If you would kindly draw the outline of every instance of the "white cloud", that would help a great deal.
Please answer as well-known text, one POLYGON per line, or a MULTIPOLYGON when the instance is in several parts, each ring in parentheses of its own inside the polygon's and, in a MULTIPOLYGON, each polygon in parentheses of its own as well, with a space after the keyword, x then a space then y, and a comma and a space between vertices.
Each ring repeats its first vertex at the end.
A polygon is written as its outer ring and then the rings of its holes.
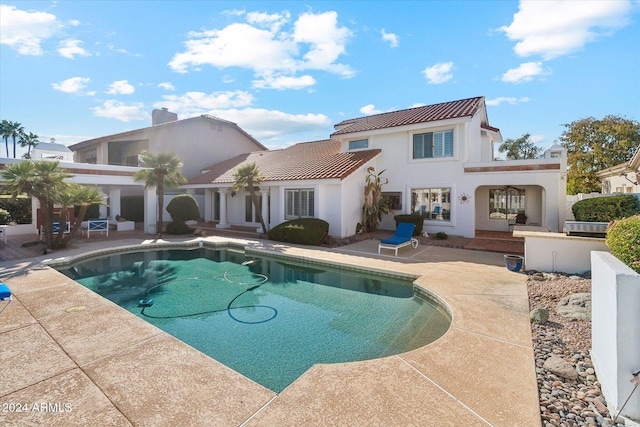
POLYGON ((62 56, 73 60, 75 55, 84 56, 88 56, 92 55, 80 46, 84 43, 80 40, 64 40, 59 43, 58 53, 62 56))
POLYGON ((271 110, 251 108, 244 109, 212 110, 207 113, 236 123, 240 126, 240 127, 259 140, 266 138, 271 138, 285 135, 289 135, 318 130, 326 130, 330 125, 331 121, 325 114, 290 114, 275 110, 271 110))
POLYGON ((542 62, 529 62, 521 64, 518 68, 510 69, 502 75, 501 81, 509 83, 521 83, 530 81, 537 77, 542 77, 550 74, 551 70, 544 70, 542 62))
POLYGON ((336 11, 332 11, 319 14, 305 13, 295 22, 294 28, 293 39, 298 45, 302 43, 310 45, 308 50, 304 55, 304 60, 297 65, 301 69, 315 69, 329 71, 347 77, 353 77, 353 72, 349 66, 335 63, 339 56, 346 52, 346 45, 352 34, 350 30, 345 27, 338 27, 337 21, 338 15, 336 11))
POLYGON ((383 112, 382 110, 376 109, 374 104, 369 104, 360 108, 360 112, 366 115, 370 115, 379 114, 383 112))
POLYGON ((83 90, 90 81, 90 78, 77 77, 73 77, 62 81, 58 83, 52 83, 51 86, 56 90, 67 93, 77 93, 83 90))
POLYGON ((168 82, 164 82, 159 84, 158 83, 158 87, 168 91, 174 91, 175 89, 174 85, 172 83, 168 82))
POLYGON ((268 28, 272 32, 278 32, 284 25, 290 21, 290 13, 287 11, 285 11, 281 14, 270 14, 259 12, 250 12, 246 14, 247 22, 261 27, 268 28))
POLYGON ((140 120, 150 121, 150 115, 145 110, 145 106, 141 103, 126 104, 115 100, 106 100, 102 106, 92 108, 95 116, 116 119, 125 122, 140 120))
POLYGON ((14 49, 21 55, 42 55, 43 51, 41 44, 45 40, 54 36, 62 26, 57 20, 56 16, 45 12, 27 11, 17 9, 16 6, 0 5, 0 44, 5 44, 14 49))
POLYGON ((439 63, 427 68, 423 72, 427 79, 429 84, 441 84, 446 82, 450 80, 453 76, 452 72, 453 68, 453 62, 448 62, 446 63, 439 63))
POLYGON ((553 0, 549 1, 521 1, 518 12, 514 14, 512 24, 501 27, 497 30, 504 32, 509 39, 517 42, 514 48, 515 53, 522 57, 538 55, 547 60, 579 50, 586 44, 604 36, 611 35, 613 31, 623 27, 629 23, 629 15, 633 9, 632 1, 572 1, 553 0))
POLYGON ((127 80, 121 80, 119 81, 115 81, 109 86, 109 90, 105 93, 112 94, 120 94, 127 95, 134 94, 135 90, 134 86, 130 84, 127 80))
POLYGON ((303 89, 314 85, 316 81, 311 75, 304 75, 299 77, 281 76, 278 77, 266 76, 261 80, 257 80, 253 81, 253 87, 258 88, 281 89, 303 89))
POLYGON ((381 30, 382 39, 385 41, 389 42, 391 47, 395 48, 399 46, 399 38, 396 34, 392 33, 386 33, 385 29, 381 30))
POLYGON ((303 70, 321 70, 337 74, 344 77, 351 77, 355 73, 348 65, 337 63, 338 57, 346 52, 345 47, 351 35, 351 31, 345 27, 338 27, 336 11, 316 14, 305 12, 291 25, 289 12, 274 14, 254 13, 238 14, 245 17, 247 22, 231 24, 223 28, 190 33, 183 52, 176 53, 168 64, 173 71, 184 73, 193 70, 199 70, 204 64, 220 68, 237 67, 253 70, 260 87, 281 89, 306 87, 311 82, 312 76, 297 77, 296 73, 303 70))
POLYGON ((527 97, 515 98, 517 97, 498 97, 490 100, 486 100, 485 102, 487 106, 498 106, 503 103, 507 103, 511 105, 514 105, 522 103, 529 102, 530 99, 527 97))
POLYGON ((181 95, 163 95, 163 100, 154 105, 155 108, 166 108, 182 117, 191 117, 207 113, 212 110, 218 110, 232 108, 245 107, 251 105, 253 101, 253 97, 250 93, 242 91, 229 91, 227 92, 214 92, 210 93, 198 92, 188 92, 181 95))

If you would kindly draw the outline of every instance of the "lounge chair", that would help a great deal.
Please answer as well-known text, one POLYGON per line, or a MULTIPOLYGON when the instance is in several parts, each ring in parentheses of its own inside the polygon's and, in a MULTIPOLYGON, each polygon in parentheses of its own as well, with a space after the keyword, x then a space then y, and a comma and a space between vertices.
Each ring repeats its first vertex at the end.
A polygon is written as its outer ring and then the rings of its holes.
POLYGON ((8 306, 12 301, 12 294, 6 284, 2 283, 0 283, 0 304, 4 304, 4 306, 0 309, 0 313, 2 313, 8 306))
POLYGON ((411 244, 413 248, 417 248, 419 244, 418 240, 412 237, 415 228, 415 224, 409 223, 399 223, 394 236, 381 240, 378 249, 378 254, 380 254, 381 249, 389 249, 394 250, 396 257, 398 253, 398 249, 411 244))

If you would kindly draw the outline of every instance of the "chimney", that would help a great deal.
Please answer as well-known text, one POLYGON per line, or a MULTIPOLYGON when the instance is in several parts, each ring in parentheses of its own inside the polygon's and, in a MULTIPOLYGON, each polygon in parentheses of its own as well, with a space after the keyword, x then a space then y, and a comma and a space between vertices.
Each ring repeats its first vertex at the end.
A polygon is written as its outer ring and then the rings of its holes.
POLYGON ((154 109, 152 112, 152 125, 157 125, 174 121, 178 121, 178 117, 176 113, 169 112, 167 108, 162 108, 160 109, 154 109))

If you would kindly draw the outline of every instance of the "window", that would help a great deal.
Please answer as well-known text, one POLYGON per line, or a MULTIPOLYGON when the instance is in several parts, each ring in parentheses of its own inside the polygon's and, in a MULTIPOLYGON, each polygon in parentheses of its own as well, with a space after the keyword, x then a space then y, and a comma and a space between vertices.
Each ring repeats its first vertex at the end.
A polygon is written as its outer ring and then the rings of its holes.
POLYGON ((135 156, 127 156, 125 160, 125 165, 127 166, 131 166, 135 167, 139 166, 139 160, 138 155, 133 155, 135 156))
POLYGON ((422 134, 415 134, 413 137, 413 159, 441 157, 453 157, 453 130, 448 130, 448 131, 424 133, 422 134))
POLYGON ((85 158, 84 162, 90 164, 96 164, 97 162, 97 150, 94 148, 85 152, 85 158))
POLYGON ((381 193, 382 197, 383 197, 387 199, 389 208, 391 210, 402 210, 402 193, 400 192, 383 192, 381 193))
POLYGON ((362 140, 349 141, 349 150, 357 149, 368 148, 368 139, 360 139, 362 140))
POLYGON ((418 214, 422 215, 424 219, 438 221, 450 221, 451 211, 451 188, 422 188, 420 189, 412 189, 411 196, 412 203, 411 210, 412 214, 418 214))
POLYGON ((512 187, 507 187, 499 189, 489 189, 489 215, 490 219, 514 219, 518 213, 525 213, 525 190, 512 187))
POLYGON ((285 190, 285 220, 309 217, 314 217, 314 189, 297 189, 295 190, 285 190))

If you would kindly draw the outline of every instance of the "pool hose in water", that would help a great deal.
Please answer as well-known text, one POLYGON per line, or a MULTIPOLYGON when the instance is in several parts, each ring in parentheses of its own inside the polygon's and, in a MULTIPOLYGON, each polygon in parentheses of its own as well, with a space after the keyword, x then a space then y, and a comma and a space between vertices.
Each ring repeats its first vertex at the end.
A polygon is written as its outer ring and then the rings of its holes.
MULTIPOLYGON (((226 308, 220 309, 210 310, 180 315, 164 316, 157 316, 146 313, 145 309, 153 306, 153 299, 140 299, 138 306, 141 307, 141 315, 151 318, 158 319, 168 319, 190 317, 221 312, 226 311, 233 320, 240 323, 249 324, 256 324, 265 323, 275 318, 278 313, 277 309, 273 307, 264 305, 249 305, 234 307, 231 306, 239 297, 258 288, 268 281, 268 276, 258 273, 251 273, 251 275, 261 277, 261 281, 246 289, 229 301, 226 308), (237 318, 232 314, 232 310, 246 308, 261 308, 269 308, 273 311, 273 315, 265 320, 255 321, 245 321, 237 318)), ((229 273, 236 269, 253 263, 253 260, 249 260, 225 272, 222 277, 224 280, 237 285, 248 285, 253 283, 238 282, 229 277, 229 273)), ((166 284, 157 284, 145 291, 145 298, 149 292, 158 287, 166 284)))

